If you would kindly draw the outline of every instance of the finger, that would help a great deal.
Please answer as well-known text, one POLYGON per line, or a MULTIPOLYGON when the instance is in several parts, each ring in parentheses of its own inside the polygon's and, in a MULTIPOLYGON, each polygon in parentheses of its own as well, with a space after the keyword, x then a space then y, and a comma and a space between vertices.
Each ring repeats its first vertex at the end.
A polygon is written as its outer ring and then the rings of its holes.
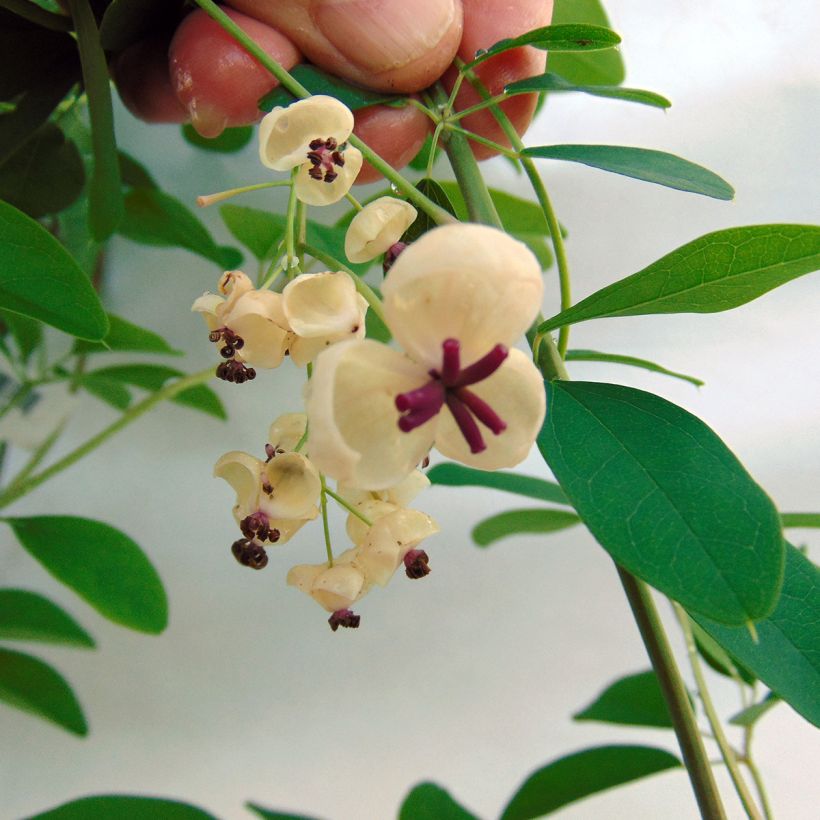
MULTIPOLYGON (((552 15, 552 0, 519 0, 515 5, 514 13, 510 13, 510 3, 503 0, 463 0, 465 19, 463 38, 459 48, 459 56, 466 61, 473 59, 477 50, 487 48, 502 39, 517 36, 533 29, 549 25, 552 15)), ((507 52, 486 61, 476 68, 476 73, 492 95, 500 94, 506 85, 514 81, 544 73, 546 57, 544 52, 530 47, 524 47, 507 52)), ((537 94, 514 96, 500 105, 520 135, 524 133, 531 122, 537 102, 537 94)), ((464 128, 506 146, 510 143, 490 111, 482 111, 464 118, 459 124, 464 128)), ((481 101, 481 97, 465 80, 457 97, 456 108, 461 111, 481 101)), ((473 143, 473 150, 478 160, 491 156, 495 153, 485 146, 473 143)), ((452 70, 447 76, 446 85, 451 88, 456 75, 452 70)))
MULTIPOLYGON (((169 48, 170 80, 177 97, 186 110, 195 129, 205 137, 216 137, 224 128, 256 122, 262 115, 257 101, 277 84, 276 80, 222 28, 202 11, 196 10, 186 17, 177 29, 169 48)), ((268 54, 287 69, 301 61, 301 54, 290 40, 266 24, 229 9, 228 15, 268 54)))
POLYGON ((462 26, 461 0, 230 0, 230 4, 241 11, 276 28, 287 35, 312 62, 336 75, 373 89, 412 92, 426 88, 440 76, 451 62, 461 40, 462 26))

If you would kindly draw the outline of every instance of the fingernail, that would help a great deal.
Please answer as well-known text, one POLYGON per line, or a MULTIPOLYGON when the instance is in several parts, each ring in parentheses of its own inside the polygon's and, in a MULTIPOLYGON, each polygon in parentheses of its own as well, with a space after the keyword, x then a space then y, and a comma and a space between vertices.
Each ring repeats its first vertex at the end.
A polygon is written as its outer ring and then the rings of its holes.
POLYGON ((454 0, 347 0, 322 0, 313 4, 311 13, 317 26, 332 44, 351 62, 360 67, 375 71, 382 71, 401 67, 431 52, 450 28, 457 13, 454 0))
POLYGON ((227 126, 227 118, 224 113, 219 111, 213 106, 205 104, 194 99, 189 102, 187 107, 192 125, 199 135, 207 139, 212 139, 219 136, 227 126))

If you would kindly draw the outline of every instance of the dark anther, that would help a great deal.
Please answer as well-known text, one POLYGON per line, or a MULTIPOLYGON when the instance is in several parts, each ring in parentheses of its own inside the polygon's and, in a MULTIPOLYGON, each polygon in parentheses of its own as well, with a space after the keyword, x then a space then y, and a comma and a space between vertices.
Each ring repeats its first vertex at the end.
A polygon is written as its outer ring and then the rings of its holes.
POLYGON ((213 343, 217 342, 221 339, 222 335, 222 330, 214 330, 209 332, 209 341, 213 343))
POLYGON ((220 350, 220 355, 224 358, 229 359, 233 357, 235 353, 235 349, 229 345, 224 345, 220 350))
POLYGON ((350 628, 359 628, 360 617, 348 609, 342 609, 333 612, 328 621, 331 628, 335 633, 339 627, 350 628))
POLYGON ((273 485, 268 482, 267 480, 263 480, 262 485, 262 490, 269 496, 273 494, 273 485))
POLYGON ((231 551, 235 558, 241 565, 257 570, 263 569, 268 564, 268 557, 263 547, 249 540, 242 539, 233 543, 231 547, 231 551))
POLYGON ((241 384, 246 381, 253 380, 256 376, 256 371, 252 368, 234 359, 230 359, 221 363, 216 370, 216 376, 221 379, 232 383, 241 384))
POLYGON ((309 143, 309 147, 311 151, 315 151, 320 148, 324 146, 324 141, 320 139, 314 139, 309 143))
POLYGON ((312 179, 320 181, 324 178, 323 170, 317 165, 308 170, 308 174, 312 179))
MULTIPOLYGON (((258 511, 246 517, 240 522, 240 528, 244 536, 250 540, 255 539, 262 542, 267 541, 274 543, 279 540, 281 533, 276 529, 270 527, 267 515, 260 511, 258 511)), ((271 486, 271 493, 273 489, 271 486)))
POLYGON ((276 454, 276 449, 271 443, 266 443, 264 448, 267 457, 266 459, 266 463, 273 459, 277 453, 276 454))
POLYGON ((425 551, 413 549, 408 552, 404 557, 405 571, 408 578, 413 579, 419 579, 426 576, 430 573, 429 562, 429 557, 425 551))
POLYGON ((337 178, 338 174, 332 171, 326 171, 324 178, 325 183, 331 183, 337 178))
POLYGON ((338 147, 338 143, 336 139, 330 136, 325 142, 325 147, 331 151, 335 151, 338 147))
POLYGON ((333 163, 340 167, 344 167, 345 161, 343 155, 338 151, 334 151, 331 156, 333 163))
POLYGON ((310 149, 306 155, 312 167, 308 168, 308 174, 312 179, 329 183, 333 182, 338 176, 334 166, 343 167, 345 161, 342 153, 345 145, 339 146, 335 138, 329 136, 326 140, 314 139, 309 144, 310 149))

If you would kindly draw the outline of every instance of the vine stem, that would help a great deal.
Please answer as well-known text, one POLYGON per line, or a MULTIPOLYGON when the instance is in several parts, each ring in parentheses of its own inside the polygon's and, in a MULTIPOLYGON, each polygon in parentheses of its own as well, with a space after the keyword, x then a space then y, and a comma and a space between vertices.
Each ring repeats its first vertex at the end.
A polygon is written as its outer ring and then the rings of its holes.
MULTIPOLYGON (((225 30, 268 71, 274 76, 283 87, 296 97, 304 99, 311 96, 311 92, 300 83, 251 38, 212 0, 195 0, 198 6, 225 30)), ((353 133, 346 142, 359 149, 368 163, 388 180, 412 202, 427 213, 438 224, 445 224, 456 221, 453 216, 419 191, 379 155, 353 133)))
POLYGON ((135 405, 111 424, 50 466, 38 473, 30 476, 23 481, 7 488, 0 495, 0 509, 4 508, 21 497, 27 494, 46 481, 69 467, 88 454, 157 405, 166 400, 172 399, 185 390, 210 380, 214 374, 214 367, 210 366, 206 370, 178 379, 135 405))
POLYGON ((350 513, 360 519, 363 523, 369 527, 374 523, 340 495, 326 487, 325 488, 325 493, 332 498, 342 507, 350 513))
POLYGON ((321 487, 320 502, 324 537, 329 568, 333 566, 333 556, 328 517, 327 510, 327 496, 329 492, 326 483, 325 475, 320 474, 321 487))

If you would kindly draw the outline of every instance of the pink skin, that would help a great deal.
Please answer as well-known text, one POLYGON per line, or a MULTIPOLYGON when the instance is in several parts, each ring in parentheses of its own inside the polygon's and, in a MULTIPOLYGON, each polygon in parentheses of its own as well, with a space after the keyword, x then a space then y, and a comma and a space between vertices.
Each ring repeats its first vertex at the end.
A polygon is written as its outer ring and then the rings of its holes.
MULTIPOLYGON (((545 0, 407 0, 233 0, 230 4, 253 16, 228 11, 232 18, 287 69, 302 60, 302 53, 324 69, 368 87, 409 92, 424 89, 441 76, 448 86, 455 75, 447 69, 456 53, 468 61, 478 48, 485 48, 500 40, 549 23, 553 3, 545 0)), ((256 100, 276 84, 267 72, 199 9, 188 15, 178 28, 169 48, 171 81, 165 82, 161 49, 133 47, 118 58, 115 77, 127 106, 138 116, 151 122, 180 121, 180 108, 173 106, 169 93, 169 84, 201 133, 214 137, 225 127, 255 122, 262 116, 256 107, 256 100)), ((378 106, 356 112, 355 133, 396 168, 402 168, 417 153, 430 129, 430 120, 414 106, 397 109, 378 106)), ((492 93, 498 93, 508 82, 543 72, 545 53, 529 48, 508 52, 484 63, 478 71, 492 93)), ((531 120, 536 102, 535 95, 520 95, 503 104, 518 133, 523 133, 531 120)), ((491 114, 482 112, 464 120, 462 125, 502 144, 508 144, 491 114)), ((468 107, 479 99, 465 81, 458 98, 458 108, 468 107)), ((363 183, 378 179, 378 173, 365 163, 356 182, 363 183)), ((493 154, 487 147, 475 145, 473 150, 481 160, 493 154)))

